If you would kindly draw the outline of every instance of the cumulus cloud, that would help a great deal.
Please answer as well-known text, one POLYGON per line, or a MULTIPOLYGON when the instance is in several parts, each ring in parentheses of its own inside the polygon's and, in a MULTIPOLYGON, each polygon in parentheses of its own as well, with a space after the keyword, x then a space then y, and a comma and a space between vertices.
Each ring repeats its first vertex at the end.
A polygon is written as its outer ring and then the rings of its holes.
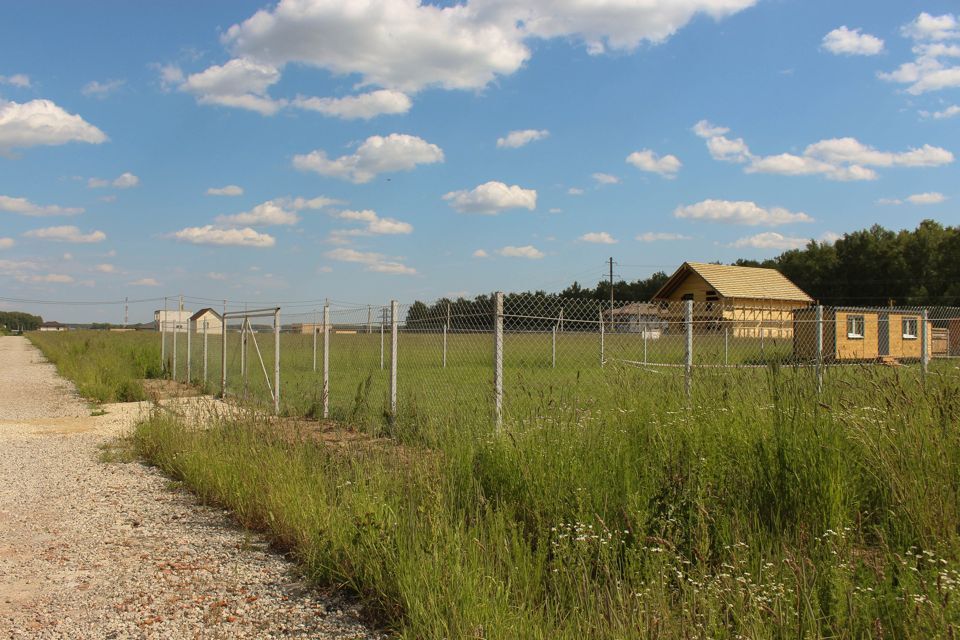
POLYGON ((101 273, 112 273, 116 270, 114 265, 107 263, 101 263, 93 267, 94 270, 101 273))
POLYGON ((219 225, 236 226, 259 226, 282 225, 296 225, 301 219, 296 213, 285 206, 286 202, 282 200, 270 200, 257 205, 248 211, 230 215, 220 215, 215 220, 219 225))
POLYGON ((729 129, 712 125, 706 121, 700 121, 693 129, 698 136, 706 139, 708 149, 715 160, 744 164, 746 173, 768 173, 784 175, 822 175, 832 180, 847 181, 877 179, 877 174, 873 167, 883 168, 894 167, 933 167, 953 163, 954 157, 950 151, 927 144, 901 152, 880 151, 851 137, 827 139, 808 145, 801 155, 788 153, 766 156, 754 155, 742 139, 731 140, 725 136, 729 129))
POLYGON ((297 97, 290 103, 295 107, 306 110, 315 111, 326 115, 343 119, 371 119, 380 115, 394 115, 407 113, 412 108, 412 100, 404 93, 393 90, 383 89, 357 95, 340 98, 297 97))
POLYGON ((13 149, 45 145, 60 145, 72 142, 83 142, 93 144, 101 144, 109 139, 101 130, 85 121, 78 115, 70 114, 51 101, 39 99, 24 103, 8 102, 0 99, 0 153, 8 152, 13 149))
POLYGON ((636 239, 640 241, 649 243, 663 241, 669 241, 688 240, 693 239, 689 236, 677 233, 659 232, 646 232, 636 236, 636 239))
POLYGON ((227 280, 227 275, 223 273, 217 272, 209 272, 206 274, 209 279, 217 281, 223 281, 227 280))
POLYGON ((260 233, 249 227, 224 229, 215 227, 211 224, 199 227, 188 227, 173 233, 172 237, 179 241, 201 245, 235 246, 265 248, 274 246, 275 238, 265 233, 260 233))
POLYGON ((128 283, 128 285, 133 286, 144 286, 153 287, 160 286, 160 283, 156 279, 152 278, 140 278, 142 279, 135 280, 128 283))
POLYGON ((884 47, 884 41, 876 36, 863 33, 860 28, 850 29, 844 25, 825 34, 822 43, 822 47, 833 54, 842 55, 864 55, 869 56, 876 55, 882 52, 884 47))
POLYGON ((505 257, 516 257, 528 259, 539 259, 543 258, 545 254, 530 244, 523 246, 506 246, 498 250, 498 254, 505 257))
POLYGON ((678 207, 674 212, 674 216, 678 218, 751 226, 778 226, 786 224, 805 222, 813 222, 813 218, 802 212, 792 212, 782 207, 764 208, 751 201, 733 201, 709 199, 690 205, 678 207))
POLYGON ((31 85, 31 79, 25 74, 12 74, 14 75, 6 76, 0 75, 0 84, 5 84, 21 88, 29 88, 31 85))
POLYGON ((664 177, 673 178, 682 166, 680 160, 674 155, 667 155, 660 158, 653 150, 645 149, 640 151, 636 151, 632 153, 626 158, 626 162, 634 166, 642 171, 656 173, 664 177))
POLYGON ((582 242, 600 244, 614 244, 618 241, 612 237, 608 232, 588 232, 577 238, 582 242))
POLYGON ((903 35, 914 40, 913 52, 914 61, 904 63, 891 72, 880 72, 877 76, 886 81, 907 85, 905 92, 915 95, 951 88, 960 87, 960 66, 951 62, 960 57, 960 45, 949 44, 944 41, 960 39, 960 21, 957 16, 950 14, 935 17, 925 12, 901 29, 903 35))
POLYGON ((68 275, 64 274, 48 273, 50 274, 36 275, 23 275, 16 278, 22 282, 57 284, 68 284, 74 282, 74 278, 68 275))
POLYGON ((269 87, 278 82, 281 76, 280 71, 274 66, 246 58, 234 58, 222 65, 213 65, 200 72, 185 76, 179 68, 170 66, 160 67, 161 81, 164 86, 173 87, 193 95, 199 103, 203 104, 224 106, 249 110, 268 116, 273 115, 286 105, 286 101, 272 98, 268 94, 269 87))
POLYGON ((569 195, 576 196, 583 195, 585 191, 581 188, 575 187, 570 187, 567 191, 568 196, 569 195))
POLYGON ((521 208, 532 210, 536 209, 537 192, 533 189, 525 189, 517 185, 509 186, 502 182, 494 181, 489 181, 470 190, 460 190, 447 193, 442 197, 457 211, 461 213, 474 213, 490 215, 496 215, 508 209, 521 208))
POLYGON ((244 191, 242 187, 235 185, 228 185, 223 187, 212 187, 207 189, 206 193, 207 195, 220 196, 234 197, 243 195, 244 191))
POLYGON ((101 188, 112 187, 118 189, 127 189, 139 186, 140 182, 139 177, 129 172, 125 172, 113 180, 92 177, 87 180, 88 188, 101 188))
POLYGON ((937 204, 944 202, 946 198, 942 193, 934 192, 927 192, 925 193, 914 194, 907 197, 906 200, 911 203, 920 205, 937 204))
POLYGON ((382 254, 373 252, 364 252, 348 248, 339 248, 326 252, 325 257, 336 261, 364 264, 366 271, 400 275, 413 275, 417 273, 415 269, 404 264, 398 258, 388 258, 382 254))
POLYGON ((362 235, 389 235, 408 234, 413 231, 413 226, 406 222, 387 217, 380 217, 374 210, 345 210, 333 213, 334 217, 343 220, 364 223, 362 228, 343 230, 337 230, 333 232, 333 236, 362 235))
POLYGON ((948 119, 960 115, 960 105, 952 105, 942 110, 934 112, 922 111, 919 113, 924 117, 931 117, 935 119, 948 119))
POLYGON ((738 248, 747 248, 785 250, 802 248, 808 244, 809 240, 805 238, 791 237, 775 232, 764 232, 751 236, 741 238, 730 244, 731 247, 738 248))
POLYGON ((412 135, 394 133, 385 137, 377 135, 367 138, 359 147, 355 153, 330 160, 323 150, 315 150, 308 154, 293 156, 293 166, 302 171, 311 171, 325 176, 348 180, 357 184, 367 183, 381 173, 408 171, 421 164, 439 163, 444 161, 444 153, 438 146, 412 135))
POLYGON ((102 82, 95 80, 87 83, 81 90, 82 94, 90 97, 105 98, 110 94, 115 92, 125 84, 125 80, 121 79, 113 79, 102 82))
POLYGON ((621 180, 616 176, 604 173, 597 172, 592 174, 592 178, 600 185, 607 185, 618 184, 621 180))
POLYGON ((25 198, 13 197, 0 195, 0 211, 4 211, 20 215, 37 217, 52 216, 65 216, 76 215, 84 212, 84 208, 74 207, 63 207, 56 205, 39 205, 29 201, 25 198))
POLYGON ((488 252, 482 249, 477 249, 471 254, 475 258, 488 258, 489 256, 488 252))
POLYGON ((0 249, 7 249, 12 248, 15 244, 14 238, 4 237, 0 237, 0 249))
POLYGON ((77 243, 78 244, 97 243, 105 240, 107 236, 104 232, 97 230, 87 233, 83 233, 75 226, 68 226, 56 226, 30 230, 22 234, 26 237, 59 242, 77 243))
POLYGON ((544 130, 527 129, 523 130, 517 130, 511 131, 504 137, 497 138, 497 148, 518 148, 526 145, 532 142, 544 139, 549 136, 549 130, 544 130))

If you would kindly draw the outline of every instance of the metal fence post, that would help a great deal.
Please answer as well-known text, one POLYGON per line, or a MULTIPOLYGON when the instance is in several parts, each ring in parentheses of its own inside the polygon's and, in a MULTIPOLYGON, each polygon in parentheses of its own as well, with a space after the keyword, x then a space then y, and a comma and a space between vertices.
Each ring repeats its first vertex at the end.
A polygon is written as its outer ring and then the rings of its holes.
POLYGON ((390 390, 390 409, 392 417, 395 419, 397 411, 397 388, 398 384, 397 375, 398 339, 398 304, 396 300, 391 300, 391 345, 390 390))
POLYGON ((227 311, 227 307, 226 300, 224 300, 223 309, 223 315, 221 318, 221 333, 222 337, 221 364, 221 398, 226 398, 227 371, 227 319, 226 315, 227 311))
POLYGON ((167 311, 167 297, 164 297, 164 309, 163 314, 160 318, 161 346, 161 370, 164 374, 168 373, 167 369, 166 354, 166 333, 167 311))
POLYGON ((278 308, 274 314, 274 342, 275 350, 274 373, 274 411, 275 415, 279 415, 280 411, 280 331, 281 327, 280 318, 280 309, 278 308))
POLYGON ((930 337, 928 327, 928 310, 923 308, 921 323, 922 321, 921 334, 921 357, 922 373, 925 375, 928 371, 930 355, 929 349, 930 345, 930 337))
POLYGON ((693 300, 685 300, 685 327, 686 331, 685 354, 685 383, 686 395, 689 402, 691 398, 692 382, 693 350, 693 300))
MULTIPOLYGON (((241 327, 241 351, 240 358, 241 378, 243 385, 243 393, 246 394, 248 381, 246 361, 248 340, 247 333, 249 324, 249 318, 244 317, 241 327)), ((252 327, 250 329, 252 332, 252 327)))
POLYGON ((384 341, 386 318, 386 309, 384 306, 381 310, 380 341, 380 370, 382 371, 384 368, 384 341))
POLYGON ((648 356, 648 324, 644 323, 641 329, 643 341, 643 364, 646 365, 648 356))
POLYGON ((443 348, 442 367, 445 368, 447 367, 447 355, 448 333, 448 326, 444 324, 443 331, 443 348))
POLYGON ((315 374, 317 367, 317 335, 318 331, 317 322, 317 314, 315 310, 314 317, 314 321, 312 331, 312 369, 315 374))
POLYGON ((504 297, 502 292, 496 292, 494 298, 493 320, 494 324, 494 369, 493 374, 494 390, 495 430, 500 431, 502 427, 503 417, 502 413, 503 393, 503 357, 504 347, 503 343, 504 297))
POLYGON ((203 326, 203 374, 202 381, 205 386, 208 378, 208 322, 205 318, 203 326))
POLYGON ((824 326, 823 325, 823 306, 818 304, 816 307, 816 360, 817 386, 817 394, 822 393, 823 381, 823 368, 824 364, 823 351, 824 326))
POLYGON ((329 316, 329 302, 325 302, 323 313, 323 329, 324 333, 323 350, 323 366, 322 397, 323 419, 329 418, 329 316))
POLYGON ((186 360, 186 381, 189 385, 192 381, 191 374, 192 348, 191 349, 192 337, 192 328, 188 320, 187 327, 186 360))
POLYGON ((724 365, 729 365, 729 326, 724 326, 724 365))
POLYGON ((173 328, 172 345, 172 379, 176 382, 177 368, 177 338, 179 319, 180 315, 178 310, 173 328))
POLYGON ((604 366, 604 346, 605 348, 604 340, 605 336, 604 331, 604 324, 602 310, 602 302, 598 309, 599 324, 600 352, 600 365, 602 369, 604 366))
POLYGON ((554 325, 552 329, 552 367, 555 368, 556 366, 556 347, 557 329, 557 325, 554 325))

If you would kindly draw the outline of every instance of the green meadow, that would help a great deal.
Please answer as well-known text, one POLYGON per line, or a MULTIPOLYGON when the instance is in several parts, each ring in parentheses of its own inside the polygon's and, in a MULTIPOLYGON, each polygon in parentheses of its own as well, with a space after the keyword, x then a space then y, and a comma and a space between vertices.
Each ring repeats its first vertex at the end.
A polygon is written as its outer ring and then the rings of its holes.
MULTIPOLYGON (((508 334, 504 344, 504 428, 496 433, 492 419, 492 339, 486 335, 450 335, 445 369, 441 335, 421 333, 398 340, 398 415, 388 414, 389 335, 383 371, 380 367, 379 335, 330 335, 330 409, 337 428, 367 435, 332 446, 310 436, 302 421, 272 418, 259 360, 254 349, 245 391, 239 369, 239 348, 228 344, 228 398, 250 410, 229 419, 211 409, 208 419, 189 421, 158 409, 134 433, 135 451, 210 502, 230 508, 242 524, 265 532, 296 558, 305 575, 320 585, 347 588, 364 601, 377 621, 400 638, 955 638, 960 614, 960 373, 955 363, 935 361, 925 377, 918 367, 847 366, 828 369, 819 395, 813 370, 791 365, 789 344, 770 341, 761 347, 770 367, 694 369, 690 398, 686 395, 682 366, 644 366, 639 336, 605 335, 603 368, 597 334, 560 335, 554 367, 551 334, 508 334)), ((30 336, 85 395, 113 400, 160 370, 158 334, 72 333, 30 336)), ((281 339, 282 409, 286 416, 316 416, 323 391, 312 365, 312 337, 283 334, 281 339)), ((682 364, 683 342, 669 337, 647 343, 647 361, 682 364)), ((760 344, 739 340, 726 357, 743 364, 757 363, 760 344)), ((724 357, 723 339, 710 338, 693 351, 705 364, 724 357)), ((211 338, 208 345, 208 383, 215 391, 220 374, 220 344, 211 338)), ((256 334, 266 370, 272 375, 272 335, 256 334)), ((199 385, 203 359, 195 339, 190 371, 199 385)), ((185 375, 186 350, 177 354, 179 378, 185 375)))

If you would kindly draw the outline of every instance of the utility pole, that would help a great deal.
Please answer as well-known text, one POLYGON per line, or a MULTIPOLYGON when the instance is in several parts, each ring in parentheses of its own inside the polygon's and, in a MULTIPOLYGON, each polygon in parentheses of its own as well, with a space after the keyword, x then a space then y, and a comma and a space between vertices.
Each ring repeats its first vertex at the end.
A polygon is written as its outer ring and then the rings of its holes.
POLYGON ((126 329, 128 325, 128 297, 125 297, 124 316, 124 321, 123 325, 126 329))

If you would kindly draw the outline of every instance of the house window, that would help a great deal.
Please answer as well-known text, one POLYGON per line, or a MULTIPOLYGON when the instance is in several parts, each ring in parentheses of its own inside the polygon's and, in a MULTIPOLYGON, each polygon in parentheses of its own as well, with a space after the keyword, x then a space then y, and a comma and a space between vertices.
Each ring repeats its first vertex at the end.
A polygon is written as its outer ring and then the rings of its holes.
POLYGON ((848 338, 855 339, 862 339, 864 336, 864 327, 865 323, 863 315, 847 315, 847 330, 848 338))
POLYGON ((719 301, 719 297, 716 291, 708 290, 706 293, 706 301, 710 302, 714 302, 719 301))
POLYGON ((683 295, 681 299, 685 301, 690 300, 690 301, 694 300, 694 294, 692 293, 683 294, 683 295))
POLYGON ((916 339, 918 334, 918 319, 914 317, 902 319, 902 336, 906 339, 916 339))

